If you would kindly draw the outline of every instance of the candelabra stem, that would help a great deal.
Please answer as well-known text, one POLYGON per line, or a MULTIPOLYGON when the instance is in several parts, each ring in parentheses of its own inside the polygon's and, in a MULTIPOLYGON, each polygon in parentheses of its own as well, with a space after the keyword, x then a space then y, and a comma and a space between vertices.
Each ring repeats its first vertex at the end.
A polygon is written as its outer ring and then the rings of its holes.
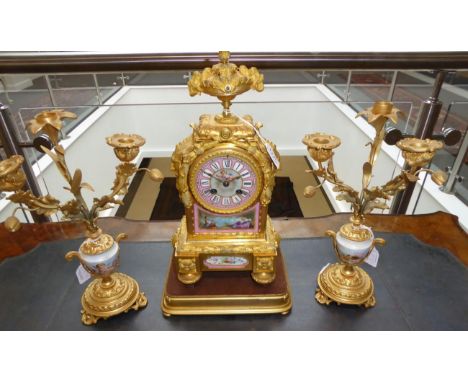
POLYGON ((384 126, 386 122, 386 118, 382 117, 379 117, 376 121, 371 124, 375 127, 376 132, 376 136, 371 146, 371 149, 368 162, 369 162, 373 167, 375 163, 378 155, 380 151, 381 145, 385 134, 384 127, 384 126))
POLYGON ((355 267, 353 265, 345 264, 344 265, 342 269, 342 272, 345 277, 349 277, 354 276, 355 272, 355 267))
POLYGON ((103 277, 101 280, 101 284, 102 288, 107 289, 112 287, 115 283, 115 282, 112 277, 112 275, 108 275, 110 276, 103 277))

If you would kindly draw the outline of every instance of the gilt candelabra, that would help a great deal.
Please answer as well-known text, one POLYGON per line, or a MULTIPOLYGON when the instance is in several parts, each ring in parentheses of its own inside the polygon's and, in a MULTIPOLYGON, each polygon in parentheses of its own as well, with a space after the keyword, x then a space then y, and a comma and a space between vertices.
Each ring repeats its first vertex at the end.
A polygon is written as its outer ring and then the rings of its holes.
MULTIPOLYGON (((65 150, 59 143, 58 135, 62 127, 62 120, 66 118, 76 118, 75 114, 62 110, 51 110, 36 115, 27 125, 33 134, 43 133, 49 137, 50 149, 41 145, 41 149, 52 158, 61 175, 65 178, 68 186, 64 188, 72 194, 73 198, 63 203, 50 195, 36 196, 29 190, 23 190, 26 178, 22 168, 24 158, 16 154, 0 163, 0 191, 13 192, 7 198, 13 202, 26 206, 29 211, 48 216, 61 212, 63 220, 77 220, 84 223, 86 238, 77 251, 68 252, 65 257, 69 261, 76 256, 84 269, 95 278, 82 294, 82 322, 88 325, 95 324, 99 319, 111 317, 131 309, 137 310, 147 305, 147 299, 136 281, 127 275, 116 272, 119 265, 119 242, 128 236, 124 233, 118 234, 115 238, 102 232, 97 223, 100 212, 122 203, 118 196, 127 193, 130 178, 138 171, 147 171, 152 180, 160 181, 164 178, 158 169, 140 169, 131 161, 135 159, 145 141, 141 136, 133 134, 115 134, 107 138, 107 143, 114 148, 114 153, 121 162, 116 168, 116 176, 109 194, 93 199, 92 205, 88 206, 82 195, 82 189, 95 191, 89 183, 83 182, 81 169, 76 169, 72 175, 65 159, 65 150)), ((21 228, 21 224, 14 214, 5 221, 6 228, 13 232, 21 228)))
POLYGON ((396 143, 409 166, 397 176, 382 186, 370 186, 373 169, 385 135, 385 124, 389 120, 396 124, 400 111, 391 102, 381 101, 375 103, 372 107, 361 112, 356 116, 364 115, 375 130, 376 134, 371 144, 369 158, 363 165, 362 188, 359 192, 339 179, 333 164, 333 151, 342 143, 338 137, 322 133, 307 134, 303 140, 313 160, 317 162, 317 170, 307 170, 323 180, 318 186, 307 186, 304 191, 305 197, 312 197, 326 180, 334 185, 333 191, 338 193, 335 199, 350 202, 352 209, 351 222, 344 225, 336 232, 329 230, 325 233, 332 238, 335 252, 339 262, 325 267, 317 277, 318 286, 315 297, 319 303, 328 305, 333 301, 339 304, 363 305, 365 307, 372 307, 376 303, 372 279, 359 265, 367 259, 376 245, 384 245, 385 241, 380 238, 375 238, 371 228, 365 225, 364 215, 376 209, 384 210, 390 208, 387 203, 396 192, 404 190, 409 183, 417 181, 420 173, 424 171, 432 174, 432 180, 440 186, 446 181, 446 174, 441 171, 433 171, 424 167, 429 163, 437 151, 443 147, 443 143, 437 140, 410 138, 404 138, 396 143))

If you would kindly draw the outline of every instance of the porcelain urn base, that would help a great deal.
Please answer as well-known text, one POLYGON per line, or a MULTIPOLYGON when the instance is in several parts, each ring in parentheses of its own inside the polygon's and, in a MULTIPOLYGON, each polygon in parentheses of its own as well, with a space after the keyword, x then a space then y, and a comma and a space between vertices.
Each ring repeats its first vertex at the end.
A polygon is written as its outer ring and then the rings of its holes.
POLYGON ((336 263, 328 266, 321 271, 317 277, 318 287, 316 291, 315 298, 319 303, 329 305, 332 301, 338 304, 361 305, 366 308, 375 306, 376 302, 374 294, 374 286, 371 278, 364 270, 357 266, 352 266, 341 263, 336 263))
POLYGON ((138 283, 131 277, 121 273, 114 273, 106 278, 101 278, 93 280, 86 289, 83 294, 81 299, 82 305, 82 322, 86 325, 93 325, 100 319, 104 319, 134 310, 136 311, 147 306, 147 298, 140 290, 138 283))

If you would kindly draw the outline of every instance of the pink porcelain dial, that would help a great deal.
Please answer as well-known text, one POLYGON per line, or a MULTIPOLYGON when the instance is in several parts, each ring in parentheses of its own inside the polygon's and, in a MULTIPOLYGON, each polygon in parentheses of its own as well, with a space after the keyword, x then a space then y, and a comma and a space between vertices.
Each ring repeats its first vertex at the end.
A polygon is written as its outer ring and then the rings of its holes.
POLYGON ((258 194, 258 183, 256 174, 253 167, 246 161, 234 155, 225 155, 223 156, 214 156, 201 163, 196 174, 196 191, 200 200, 204 206, 216 211, 227 212, 239 211, 251 205, 258 194))

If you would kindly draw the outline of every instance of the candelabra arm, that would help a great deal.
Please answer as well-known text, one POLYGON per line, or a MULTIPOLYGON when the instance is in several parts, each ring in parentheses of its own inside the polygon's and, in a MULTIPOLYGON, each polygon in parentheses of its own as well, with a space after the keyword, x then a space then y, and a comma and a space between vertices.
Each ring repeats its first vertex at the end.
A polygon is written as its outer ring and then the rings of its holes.
POLYGON ((90 214, 97 219, 97 215, 100 210, 106 209, 109 204, 123 204, 120 200, 115 199, 115 196, 119 194, 125 194, 127 191, 127 187, 129 183, 129 178, 137 172, 138 170, 135 164, 126 162, 119 164, 116 168, 116 174, 111 193, 103 196, 99 198, 94 198, 93 203, 90 214))
POLYGON ((115 177, 110 193, 99 198, 94 198, 90 214, 91 219, 97 219, 99 211, 109 208, 113 205, 124 203, 116 198, 117 195, 124 195, 128 192, 129 180, 137 171, 148 171, 151 179, 154 181, 162 181, 163 177, 162 173, 157 169, 153 169, 149 170, 145 168, 139 168, 131 161, 135 159, 139 153, 139 149, 145 142, 144 138, 135 134, 115 134, 105 139, 107 143, 114 148, 114 153, 121 162, 116 168, 115 177))
POLYGON ((152 169, 145 168, 141 168, 136 171, 142 171, 147 172, 151 180, 155 181, 156 182, 161 182, 164 178, 163 174, 162 173, 159 169, 154 168, 152 169))
POLYGON ((359 196, 358 192, 351 187, 347 185, 342 181, 338 177, 334 169, 332 158, 330 158, 327 163, 326 169, 321 162, 318 162, 319 170, 312 170, 314 174, 319 177, 323 178, 324 181, 327 181, 335 185, 334 191, 337 191, 343 193, 338 196, 342 198, 337 200, 345 200, 349 201, 353 203, 357 202, 359 196))
POLYGON ((405 173, 402 172, 402 173, 388 182, 381 188, 376 188, 376 190, 379 190, 377 197, 385 197, 388 195, 393 195, 398 191, 404 189, 407 183, 407 180, 405 176, 405 173))
POLYGON ((25 204, 29 209, 34 211, 39 214, 51 215, 59 210, 60 206, 59 201, 50 195, 43 196, 39 197, 35 196, 31 191, 18 190, 8 197, 8 199, 15 203, 21 204, 25 204))
POLYGON ((353 206, 353 210, 356 211, 356 206, 359 206, 359 193, 351 187, 347 185, 343 182, 334 174, 329 174, 328 172, 324 174, 323 178, 327 181, 335 185, 334 189, 332 190, 339 193, 336 197, 337 200, 343 200, 352 204, 353 206))

